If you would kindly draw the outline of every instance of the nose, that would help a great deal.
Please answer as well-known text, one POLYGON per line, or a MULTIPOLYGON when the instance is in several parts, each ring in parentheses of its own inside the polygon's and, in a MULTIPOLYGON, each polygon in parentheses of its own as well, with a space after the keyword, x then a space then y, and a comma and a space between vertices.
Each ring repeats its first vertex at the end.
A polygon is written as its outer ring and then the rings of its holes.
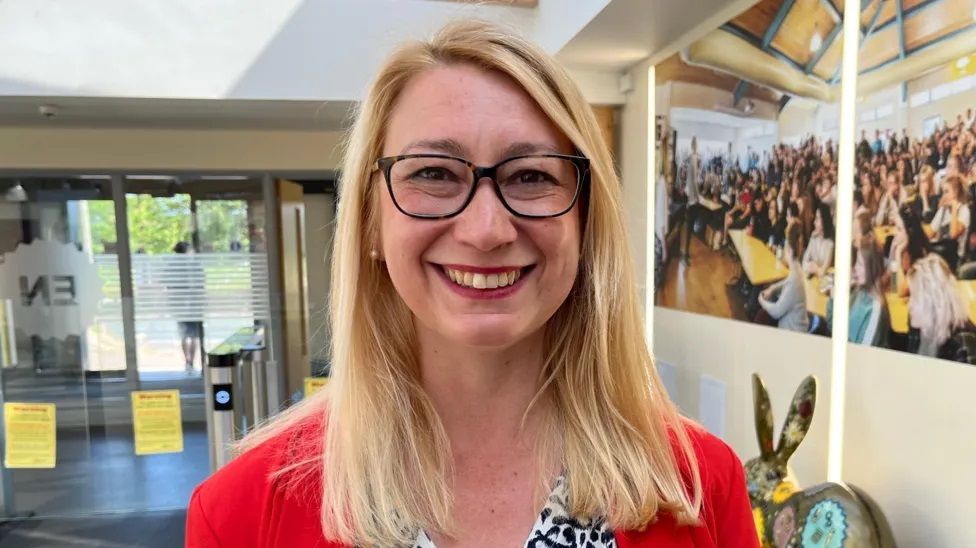
POLYGON ((483 179, 476 183, 477 187, 471 202, 455 219, 454 230, 454 236, 458 241, 471 246, 481 251, 490 251, 515 241, 517 233, 511 213, 507 211, 496 194, 489 180, 483 179))

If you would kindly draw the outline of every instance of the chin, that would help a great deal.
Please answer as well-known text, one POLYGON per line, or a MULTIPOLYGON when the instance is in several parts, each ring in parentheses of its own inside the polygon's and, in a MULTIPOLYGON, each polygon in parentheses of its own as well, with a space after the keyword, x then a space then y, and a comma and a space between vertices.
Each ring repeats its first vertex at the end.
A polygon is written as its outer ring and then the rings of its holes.
POLYGON ((525 329, 517 329, 510 325, 493 323, 488 325, 454 326, 448 333, 449 338, 459 344, 470 347, 486 349, 502 349, 510 347, 525 339, 529 334, 525 329))

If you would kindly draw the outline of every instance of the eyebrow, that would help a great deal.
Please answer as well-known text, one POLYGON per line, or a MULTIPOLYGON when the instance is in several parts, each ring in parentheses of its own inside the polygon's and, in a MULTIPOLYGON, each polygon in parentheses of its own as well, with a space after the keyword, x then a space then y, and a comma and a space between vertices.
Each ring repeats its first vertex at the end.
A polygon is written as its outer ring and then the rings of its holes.
MULTIPOLYGON (((413 150, 419 149, 424 150, 431 150, 459 157, 466 157, 467 148, 455 139, 446 138, 444 139, 427 139, 414 141, 410 143, 401 150, 401 154, 406 154, 413 150)), ((520 141, 509 144, 504 150, 501 158, 541 153, 562 153, 559 149, 551 144, 534 142, 520 141)))

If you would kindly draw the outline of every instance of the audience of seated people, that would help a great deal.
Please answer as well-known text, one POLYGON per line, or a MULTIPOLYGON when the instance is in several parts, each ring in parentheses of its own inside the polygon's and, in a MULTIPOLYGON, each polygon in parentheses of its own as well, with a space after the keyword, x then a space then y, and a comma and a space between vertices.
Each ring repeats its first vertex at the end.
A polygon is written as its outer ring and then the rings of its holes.
MULTIPOLYGON (((976 223, 971 218, 970 203, 976 203, 976 116, 970 108, 965 118, 960 114, 953 125, 945 124, 926 138, 911 138, 907 132, 876 131, 871 141, 864 131, 856 147, 856 177, 852 249, 854 253, 849 338, 854 343, 888 345, 890 326, 885 294, 892 293, 908 300, 910 333, 894 346, 931 355, 953 355, 960 359, 959 343, 946 350, 947 341, 967 340, 953 335, 973 335, 967 309, 956 288, 957 272, 970 272, 976 278, 976 223), (937 292, 931 284, 941 284, 937 292)), ((697 182, 702 195, 723 206, 713 214, 716 228, 722 228, 721 243, 730 251, 729 230, 744 230, 768 246, 788 265, 791 274, 773 286, 751 292, 763 310, 783 328, 806 330, 809 325, 802 282, 807 277, 828 275, 832 271, 835 245, 833 216, 836 212, 837 188, 836 145, 830 140, 823 142, 811 136, 793 147, 782 142, 763 154, 751 149, 744 164, 719 157, 707 160, 707 176, 697 182)), ((682 169, 682 174, 693 173, 698 169, 682 169)))

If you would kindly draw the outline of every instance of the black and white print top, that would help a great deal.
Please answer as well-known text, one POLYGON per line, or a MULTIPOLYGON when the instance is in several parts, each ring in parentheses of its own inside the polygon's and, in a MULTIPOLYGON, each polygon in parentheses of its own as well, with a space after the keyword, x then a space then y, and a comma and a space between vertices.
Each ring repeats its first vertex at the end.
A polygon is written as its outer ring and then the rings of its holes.
MULTIPOLYGON (((568 494, 567 483, 564 476, 560 475, 545 505, 536 521, 524 546, 530 548, 616 548, 617 546, 613 532, 608 528, 605 518, 597 518, 593 520, 581 521, 571 518, 567 512, 568 494)), ((437 548, 425 530, 420 530, 412 548, 437 548)))

